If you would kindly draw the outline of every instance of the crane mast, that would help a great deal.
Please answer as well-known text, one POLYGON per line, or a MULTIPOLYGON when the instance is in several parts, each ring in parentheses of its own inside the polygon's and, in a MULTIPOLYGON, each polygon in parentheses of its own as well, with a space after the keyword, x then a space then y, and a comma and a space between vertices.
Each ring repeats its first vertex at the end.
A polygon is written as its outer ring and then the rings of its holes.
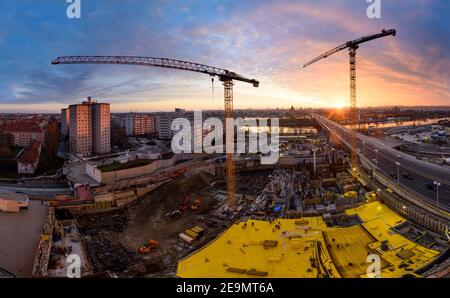
POLYGON ((340 51, 348 48, 349 52, 349 62, 350 84, 350 108, 351 132, 351 164, 352 170, 355 174, 359 172, 358 157, 356 152, 357 144, 356 125, 359 123, 357 107, 356 86, 356 54, 360 44, 376 39, 391 35, 396 36, 396 30, 392 29, 387 30, 383 29, 380 33, 367 36, 347 42, 339 46, 324 53, 303 65, 303 69, 308 66, 340 51))
MULTIPOLYGON (((245 77, 228 70, 192 62, 180 60, 164 58, 129 56, 67 56, 63 57, 59 57, 52 61, 52 65, 67 64, 113 64, 136 65, 157 67, 170 68, 207 74, 213 77, 217 77, 223 82, 224 88, 224 108, 225 122, 229 117, 234 119, 233 98, 233 90, 234 80, 240 81, 251 84, 255 87, 259 87, 259 82, 254 79, 249 79, 245 77)), ((236 202, 236 190, 234 153, 227 153, 226 169, 227 179, 227 188, 228 206, 234 209, 236 202)), ((233 146, 234 148, 234 141, 232 138, 233 146)))
POLYGON ((351 146, 353 150, 351 150, 351 161, 352 171, 356 171, 358 168, 358 162, 357 155, 355 151, 357 147, 356 124, 359 121, 357 113, 356 90, 356 51, 359 46, 355 45, 349 48, 350 82, 350 103, 351 125, 351 146))
MULTIPOLYGON (((227 153, 226 156, 227 185, 228 206, 235 209, 236 203, 236 181, 235 172, 234 153, 227 153)), ((224 90, 224 115, 225 121, 230 118, 234 120, 233 95, 233 81, 229 79, 223 80, 224 90)), ((233 141, 233 147, 234 145, 234 139, 233 141)))

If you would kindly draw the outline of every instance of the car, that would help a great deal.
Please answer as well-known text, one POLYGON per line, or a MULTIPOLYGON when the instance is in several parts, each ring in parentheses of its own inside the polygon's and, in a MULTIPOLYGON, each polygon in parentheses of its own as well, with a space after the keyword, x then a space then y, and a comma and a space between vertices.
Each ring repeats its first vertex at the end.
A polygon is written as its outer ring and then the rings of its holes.
POLYGON ((435 184, 431 182, 430 182, 426 184, 427 189, 432 190, 430 191, 435 191, 436 193, 437 189, 437 188, 435 184))
POLYGON ((397 174, 393 172, 392 171, 389 175, 394 179, 397 179, 397 174))
POLYGON ((376 159, 371 160, 374 162, 372 163, 378 164, 378 160, 376 159))
POLYGON ((399 155, 397 155, 398 160, 399 159, 403 159, 403 156, 399 155))
POLYGON ((221 157, 216 159, 216 163, 222 163, 226 161, 226 157, 221 157))
POLYGON ((406 179, 412 181, 414 178, 411 174, 407 173, 403 173, 402 176, 406 179))

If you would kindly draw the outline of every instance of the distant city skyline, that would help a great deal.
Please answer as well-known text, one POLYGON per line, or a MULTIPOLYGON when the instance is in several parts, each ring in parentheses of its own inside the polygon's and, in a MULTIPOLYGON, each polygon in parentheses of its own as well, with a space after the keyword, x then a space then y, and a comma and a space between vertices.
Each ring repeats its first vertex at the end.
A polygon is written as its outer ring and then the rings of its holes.
POLYGON ((303 107, 344 107, 349 105, 348 56, 345 51, 302 70, 301 65, 325 51, 354 38, 378 32, 383 28, 396 28, 399 35, 363 45, 357 55, 357 86, 358 106, 448 106, 450 102, 450 47, 448 17, 450 3, 436 0, 422 1, 383 1, 381 20, 372 20, 366 17, 367 1, 229 1, 226 6, 222 1, 127 1, 125 5, 118 2, 82 1, 82 19, 72 21, 66 17, 67 2, 63 1, 43 0, 39 4, 28 1, 9 1, 3 4, 0 17, 0 113, 24 112, 57 113, 70 103, 81 101, 88 96, 111 104, 111 112, 147 112, 170 111, 177 107, 193 110, 223 109, 223 88, 217 79, 215 83, 214 101, 209 76, 155 68, 103 65, 53 66, 49 63, 59 55, 130 55, 164 57, 193 61, 231 70, 260 81, 260 88, 256 89, 246 84, 235 83, 235 109, 248 109, 303 107))
MULTIPOLYGON (((423 105, 401 106, 391 105, 393 106, 372 106, 358 107, 361 109, 386 109, 393 108, 397 107, 403 109, 446 109, 450 110, 450 105, 423 105)), ((123 110, 118 110, 114 108, 114 103, 111 106, 111 113, 118 114, 122 114, 135 113, 142 114, 174 112, 174 109, 179 107, 177 106, 173 106, 162 109, 153 109, 141 110, 137 109, 123 110)), ((0 115, 5 114, 25 114, 23 115, 31 114, 29 115, 38 114, 50 114, 61 115, 61 109, 57 109, 53 110, 39 110, 34 109, 17 111, 19 110, 4 110, 0 111, 0 115)), ((293 106, 280 106, 278 107, 254 108, 250 107, 236 108, 235 111, 244 110, 270 110, 274 109, 287 110, 293 106)), ((344 110, 349 108, 348 106, 340 107, 328 107, 322 106, 316 107, 298 106, 294 106, 295 109, 340 109, 344 110)), ((194 111, 198 110, 205 111, 223 111, 223 108, 220 107, 215 109, 198 109, 194 108, 190 109, 180 107, 187 111, 194 111)), ((109 102, 106 100, 99 100, 103 102, 109 102)), ((78 103, 77 100, 73 102, 78 103)), ((79 101, 80 104, 83 101, 79 101)))

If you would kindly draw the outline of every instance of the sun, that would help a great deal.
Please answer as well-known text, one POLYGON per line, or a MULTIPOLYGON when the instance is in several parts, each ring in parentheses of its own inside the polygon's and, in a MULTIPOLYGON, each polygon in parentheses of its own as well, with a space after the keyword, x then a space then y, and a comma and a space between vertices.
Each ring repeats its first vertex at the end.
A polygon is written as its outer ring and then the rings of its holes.
POLYGON ((347 106, 346 105, 344 102, 335 102, 333 105, 333 107, 337 109, 341 109, 347 106))

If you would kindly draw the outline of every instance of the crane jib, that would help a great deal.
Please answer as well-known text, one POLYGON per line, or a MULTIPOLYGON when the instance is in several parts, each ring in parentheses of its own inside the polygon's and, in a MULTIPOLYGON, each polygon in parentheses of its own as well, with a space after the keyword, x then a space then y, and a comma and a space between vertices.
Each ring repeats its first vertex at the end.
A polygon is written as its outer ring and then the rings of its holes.
POLYGON ((259 86, 259 82, 256 80, 244 77, 228 70, 206 65, 192 62, 173 59, 149 57, 125 56, 67 56, 63 57, 59 57, 51 62, 55 65, 64 64, 117 64, 136 65, 160 67, 176 69, 189 71, 207 74, 213 76, 217 76, 221 81, 232 80, 240 81, 252 84, 255 88, 259 86))
POLYGON ((324 53, 303 65, 303 68, 308 66, 314 63, 330 56, 342 50, 349 48, 357 48, 359 44, 360 44, 376 39, 383 37, 390 36, 390 35, 394 36, 396 35, 396 31, 395 29, 391 29, 387 30, 383 29, 381 33, 376 34, 363 37, 350 41, 348 41, 345 43, 339 46, 324 53))

